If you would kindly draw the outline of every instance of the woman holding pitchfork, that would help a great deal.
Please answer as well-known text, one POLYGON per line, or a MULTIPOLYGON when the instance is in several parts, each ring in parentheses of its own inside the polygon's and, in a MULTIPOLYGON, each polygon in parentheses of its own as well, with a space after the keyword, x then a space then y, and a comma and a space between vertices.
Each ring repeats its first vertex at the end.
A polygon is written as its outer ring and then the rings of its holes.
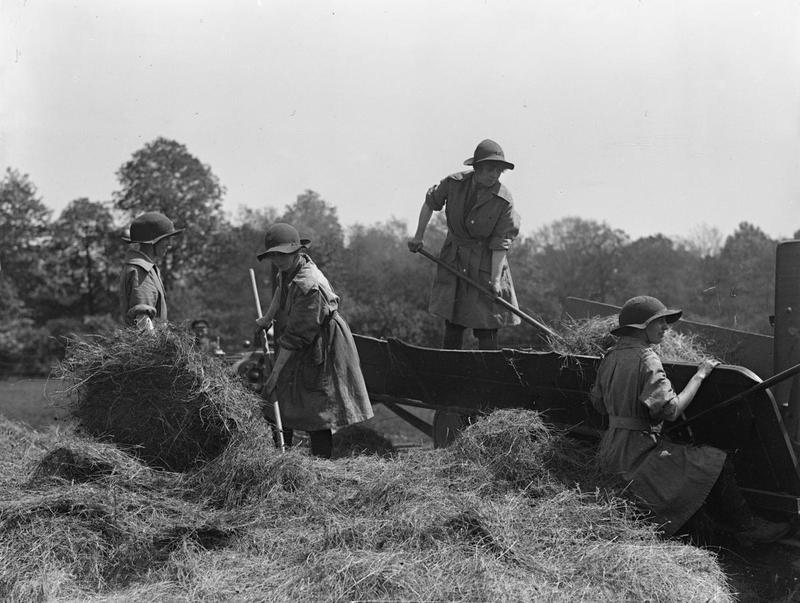
POLYGON ((298 231, 290 224, 276 223, 268 228, 265 237, 265 250, 257 256, 259 260, 269 259, 278 270, 276 292, 266 313, 256 321, 259 328, 267 328, 275 320, 276 361, 263 390, 270 398, 279 400, 286 444, 291 445, 294 429, 309 432, 312 454, 329 459, 332 453, 332 434, 334 430, 369 419, 373 414, 353 337, 345 320, 338 312, 339 299, 326 278, 307 253, 310 240, 300 239, 298 231))
MULTIPOLYGON (((520 218, 513 206, 511 194, 499 179, 503 172, 514 168, 514 164, 505 160, 502 148, 494 141, 487 139, 478 144, 472 156, 463 162, 474 169, 451 174, 428 190, 420 211, 416 233, 408 242, 408 249, 415 253, 424 248, 423 237, 433 212, 445 209, 448 231, 439 259, 463 277, 469 278, 513 306, 518 306, 506 255, 514 239, 519 234, 520 218)), ((498 331, 500 327, 520 324, 520 317, 506 311, 489 297, 440 266, 432 289, 429 311, 443 318, 445 325, 442 347, 446 349, 462 349, 465 330, 471 329, 480 350, 498 349, 498 331)))

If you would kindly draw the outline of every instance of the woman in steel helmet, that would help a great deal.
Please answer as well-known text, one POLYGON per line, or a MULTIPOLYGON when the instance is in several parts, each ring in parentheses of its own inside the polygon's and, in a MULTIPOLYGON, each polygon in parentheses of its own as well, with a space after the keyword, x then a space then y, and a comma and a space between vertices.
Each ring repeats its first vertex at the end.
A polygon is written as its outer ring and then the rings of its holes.
MULTIPOLYGON (((478 144, 472 156, 463 162, 474 169, 452 174, 428 190, 421 208, 416 233, 408 242, 409 251, 416 252, 423 248, 423 237, 433 212, 444 209, 447 219, 448 233, 440 254, 442 260, 516 306, 516 296, 506 256, 513 240, 519 234, 520 218, 514 209, 510 191, 498 181, 504 170, 514 170, 514 164, 505 160, 502 147, 488 138, 478 144)), ((480 349, 496 349, 498 329, 503 326, 520 324, 520 319, 445 269, 438 267, 428 311, 444 318, 445 326, 442 347, 446 349, 462 349, 464 331, 471 328, 480 349)))
POLYGON ((265 251, 257 255, 259 260, 268 259, 278 269, 277 284, 269 309, 257 322, 258 328, 267 328, 275 320, 276 362, 263 390, 267 396, 280 402, 286 444, 291 444, 293 429, 309 432, 313 454, 330 459, 332 452, 332 432, 339 428, 371 418, 373 414, 354 341, 348 325, 338 311, 339 299, 326 278, 306 252, 311 240, 300 238, 297 230, 289 224, 277 223, 268 228, 265 237, 265 251))
POLYGON ((153 328, 153 321, 167 322, 167 308, 166 297, 158 266, 159 261, 164 257, 171 237, 181 233, 183 229, 176 229, 170 219, 158 212, 147 212, 135 218, 130 225, 130 235, 122 237, 123 241, 132 245, 126 255, 120 275, 120 309, 123 321, 128 326, 136 325, 148 330, 153 328))
POLYGON ((638 296, 628 300, 619 313, 619 325, 611 333, 620 338, 601 361, 591 395, 592 404, 598 412, 608 416, 608 428, 600 443, 599 460, 605 469, 621 475, 630 482, 630 490, 648 507, 665 536, 676 534, 704 505, 710 515, 732 526, 744 542, 772 542, 789 532, 788 524, 768 522, 753 515, 736 484, 732 464, 724 451, 711 446, 691 446, 674 442, 661 435, 661 422, 678 418, 691 403, 703 381, 720 362, 711 358, 701 362, 695 374, 680 393, 676 393, 665 373, 660 359, 652 347, 662 341, 669 326, 681 317, 681 310, 669 309, 655 297, 638 296))

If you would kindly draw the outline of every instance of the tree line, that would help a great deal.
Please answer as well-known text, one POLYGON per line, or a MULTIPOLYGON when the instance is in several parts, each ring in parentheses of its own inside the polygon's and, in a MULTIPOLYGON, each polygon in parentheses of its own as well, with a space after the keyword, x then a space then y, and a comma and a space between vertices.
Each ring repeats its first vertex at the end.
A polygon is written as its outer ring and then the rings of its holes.
MULTIPOLYGON (((177 141, 159 138, 139 149, 116 172, 119 187, 109 200, 74 199, 57 217, 43 202, 29 176, 7 167, 0 187, 0 373, 44 374, 63 351, 65 338, 118 329, 118 276, 126 246, 121 240, 131 220, 144 211, 161 211, 186 231, 174 241, 162 267, 172 321, 185 326, 194 318, 206 318, 227 351, 239 351, 242 340, 254 336, 255 308, 247 269, 256 268, 264 307, 268 301, 272 279, 269 263, 256 261, 267 225, 276 221, 292 222, 304 237, 312 238, 311 254, 341 296, 341 310, 356 333, 384 338, 393 336, 418 345, 438 346, 442 321, 426 312, 435 267, 423 257, 406 250, 407 226, 396 218, 370 225, 342 226, 335 208, 314 191, 306 190, 282 208, 241 209, 232 217, 222 211, 225 188, 211 170, 177 141)), ((620 305, 632 295, 650 293, 671 306, 683 307, 686 318, 761 333, 771 333, 768 318, 774 308, 775 250, 778 243, 753 224, 743 222, 726 238, 716 229, 702 225, 678 239, 660 234, 634 239, 607 223, 571 216, 542 226, 517 238, 508 256, 521 308, 550 325, 559 321, 564 298, 574 296, 620 305)), ((501 330, 501 345, 530 347, 542 342, 532 327, 524 326, 501 330)), ((437 213, 426 234, 426 248, 437 251, 447 230, 442 216, 437 213)))

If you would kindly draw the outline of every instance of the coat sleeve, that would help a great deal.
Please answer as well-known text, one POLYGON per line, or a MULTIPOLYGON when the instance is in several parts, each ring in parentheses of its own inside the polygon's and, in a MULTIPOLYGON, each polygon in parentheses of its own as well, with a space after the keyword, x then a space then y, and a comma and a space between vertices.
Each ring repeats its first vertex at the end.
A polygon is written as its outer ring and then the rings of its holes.
POLYGON ((289 350, 298 350, 308 347, 314 340, 321 330, 321 326, 328 313, 328 306, 321 291, 316 287, 304 292, 298 288, 293 288, 291 307, 286 319, 286 326, 277 343, 282 347, 289 350))
POLYGON ((428 189, 425 198, 425 202, 432 210, 437 211, 441 210, 445 206, 448 196, 449 186, 447 177, 439 183, 428 189))
POLYGON ((520 228, 520 216, 515 210, 512 204, 507 203, 497 221, 488 244, 490 250, 508 250, 513 240, 518 236, 520 228))
POLYGON ((595 382, 591 389, 590 394, 590 401, 593 407, 599 414, 604 415, 608 414, 607 410, 605 406, 602 390, 598 382, 595 382))
POLYGON ((126 318, 135 322, 136 317, 141 314, 146 314, 153 318, 157 312, 159 293, 156 283, 150 272, 147 272, 143 269, 137 266, 127 274, 128 279, 125 285, 127 293, 127 307, 126 318))
POLYGON ((659 420, 671 419, 675 406, 675 400, 677 396, 670 381, 666 376, 663 366, 656 353, 651 350, 647 350, 642 358, 640 369, 640 377, 642 385, 640 391, 639 400, 647 407, 651 418, 659 420))

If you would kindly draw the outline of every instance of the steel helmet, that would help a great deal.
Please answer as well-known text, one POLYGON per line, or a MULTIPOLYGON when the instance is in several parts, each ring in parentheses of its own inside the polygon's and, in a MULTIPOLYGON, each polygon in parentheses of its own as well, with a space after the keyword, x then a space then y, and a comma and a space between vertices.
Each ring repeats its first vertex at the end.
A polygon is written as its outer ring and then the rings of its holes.
POLYGON ((643 295, 634 297, 626 301, 619 314, 619 326, 610 332, 615 335, 623 335, 627 329, 645 329, 650 323, 659 318, 664 317, 669 324, 676 322, 682 316, 682 310, 676 309, 669 309, 655 297, 643 295))
POLYGON ((285 223, 277 223, 270 226, 267 230, 265 236, 265 251, 257 255, 259 261, 263 260, 268 254, 273 253, 290 254, 304 247, 308 247, 311 243, 310 239, 301 239, 297 230, 289 224, 285 223))
POLYGON ((172 221, 161 213, 155 212, 147 212, 135 218, 131 224, 129 237, 123 236, 122 240, 128 243, 137 243, 154 244, 163 239, 183 232, 183 229, 175 229, 172 221))
POLYGON ((489 139, 485 139, 478 144, 472 156, 464 161, 464 165, 471 166, 481 162, 490 161, 494 161, 502 163, 508 169, 514 170, 514 164, 505 160, 503 151, 499 144, 494 141, 489 139))

